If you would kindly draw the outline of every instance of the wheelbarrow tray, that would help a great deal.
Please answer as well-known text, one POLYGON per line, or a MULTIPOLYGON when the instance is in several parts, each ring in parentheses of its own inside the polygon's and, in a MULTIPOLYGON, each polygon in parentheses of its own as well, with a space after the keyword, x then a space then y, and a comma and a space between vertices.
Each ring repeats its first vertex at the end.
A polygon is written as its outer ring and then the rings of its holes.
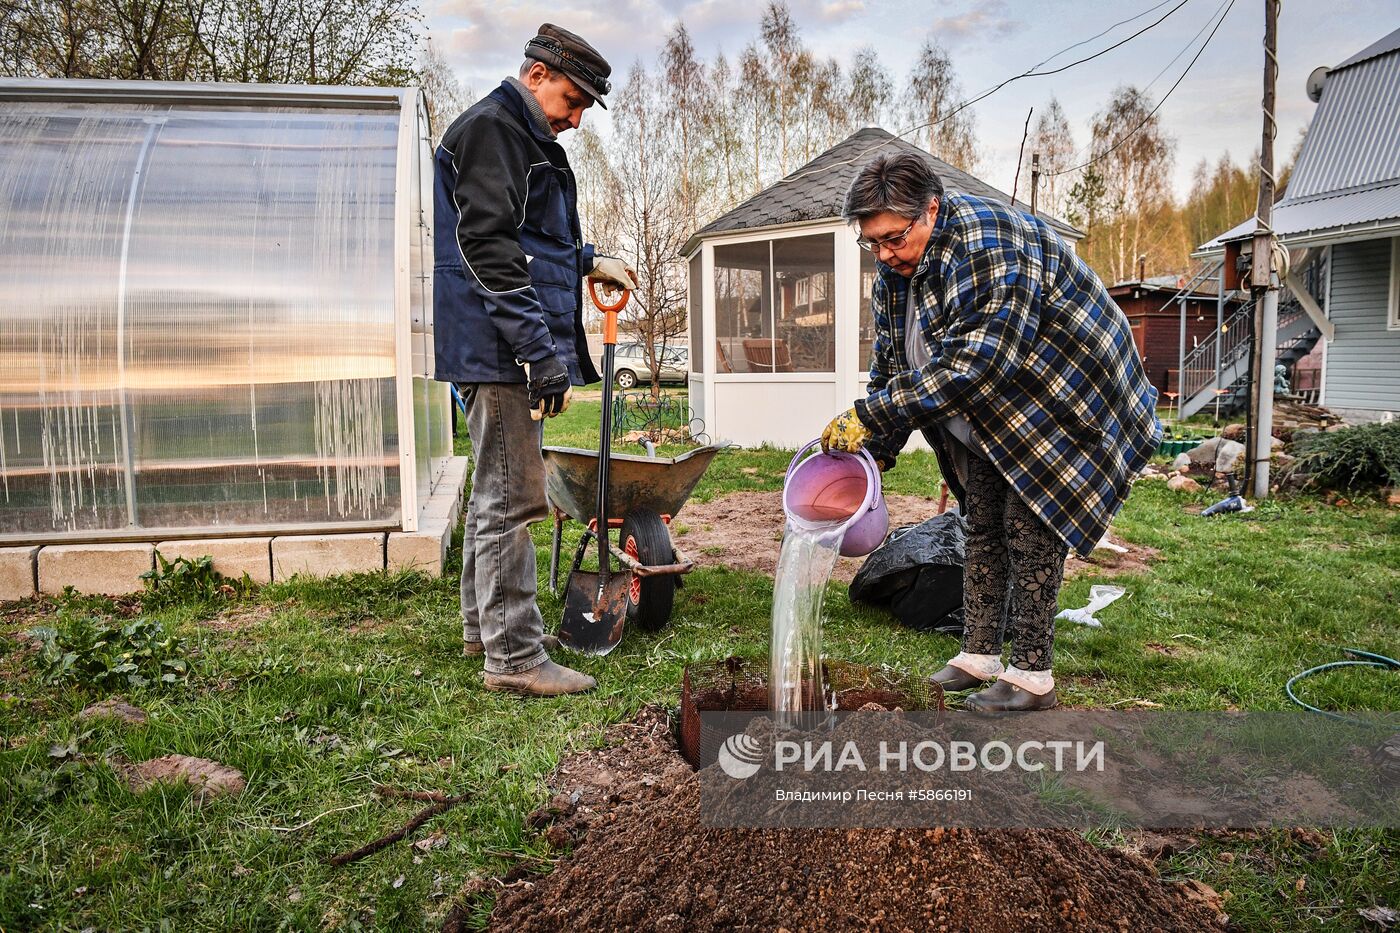
MULTIPOLYGON (((608 520, 621 519, 634 509, 645 508, 663 516, 676 516, 721 447, 706 445, 674 458, 611 453, 610 457, 608 505, 608 520)), ((596 518, 599 451, 547 446, 543 450, 547 494, 551 503, 577 521, 587 524, 596 518)))

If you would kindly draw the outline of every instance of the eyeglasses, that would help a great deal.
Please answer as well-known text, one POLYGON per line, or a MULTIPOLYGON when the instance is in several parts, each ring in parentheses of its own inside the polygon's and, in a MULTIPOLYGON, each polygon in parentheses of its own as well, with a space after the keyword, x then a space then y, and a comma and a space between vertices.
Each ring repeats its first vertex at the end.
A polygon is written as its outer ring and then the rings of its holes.
POLYGON ((879 240, 871 240, 863 237, 857 238, 857 244, 861 249, 871 252, 877 252, 879 248, 885 247, 891 250, 901 249, 906 243, 908 236, 914 225, 919 221, 916 217, 902 232, 879 240))

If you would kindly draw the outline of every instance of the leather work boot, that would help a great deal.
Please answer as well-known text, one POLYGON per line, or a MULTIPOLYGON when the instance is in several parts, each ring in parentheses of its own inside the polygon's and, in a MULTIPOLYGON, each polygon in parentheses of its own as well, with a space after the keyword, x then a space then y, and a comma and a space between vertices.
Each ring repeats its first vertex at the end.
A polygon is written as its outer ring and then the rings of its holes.
POLYGON ((1042 695, 1034 694, 1004 680, 998 680, 988 688, 967 696, 964 701, 966 708, 979 712, 1005 712, 1040 711, 1052 709, 1057 705, 1057 697, 1054 688, 1042 695))
MULTIPOLYGON (((463 649, 463 655, 469 657, 475 657, 484 655, 484 642, 464 642, 463 649)), ((562 646, 556 635, 550 634, 544 634, 541 640, 541 645, 546 651, 553 652, 562 646)))
POLYGON ((586 692, 597 686, 593 677, 557 664, 550 659, 520 674, 502 674, 484 673, 485 689, 501 692, 510 692, 528 696, 554 696, 586 692))
POLYGON ((953 692, 967 690, 988 685, 990 681, 979 678, 957 667, 951 665, 947 665, 928 678, 931 682, 939 684, 946 692, 953 692))

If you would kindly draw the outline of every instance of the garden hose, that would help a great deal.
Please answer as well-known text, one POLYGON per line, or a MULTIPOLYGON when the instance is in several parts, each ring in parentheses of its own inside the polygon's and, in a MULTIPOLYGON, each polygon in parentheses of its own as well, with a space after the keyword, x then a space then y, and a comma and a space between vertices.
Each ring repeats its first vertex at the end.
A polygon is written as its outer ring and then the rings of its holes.
POLYGON ((1285 690, 1289 698, 1296 704, 1306 710, 1340 721, 1358 725, 1370 726, 1375 724, 1335 712, 1321 709, 1302 701, 1293 691, 1294 684, 1307 677, 1328 670, 1345 667, 1377 667, 1396 671, 1400 671, 1400 661, 1383 655, 1352 648, 1344 648, 1343 653, 1349 660, 1330 662, 1310 668, 1290 678, 1285 685, 1285 690))

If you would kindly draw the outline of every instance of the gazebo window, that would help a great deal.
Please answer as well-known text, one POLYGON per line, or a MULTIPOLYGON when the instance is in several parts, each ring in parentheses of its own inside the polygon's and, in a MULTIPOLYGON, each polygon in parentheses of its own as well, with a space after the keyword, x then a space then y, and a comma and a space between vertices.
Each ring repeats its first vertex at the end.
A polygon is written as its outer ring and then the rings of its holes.
POLYGON ((874 254, 868 251, 860 250, 859 329, 859 355, 858 362, 862 378, 868 375, 872 361, 875 332, 872 298, 873 289, 877 276, 877 267, 874 254))
POLYGON ((831 233, 718 246, 714 248, 715 265, 716 355, 718 372, 750 373, 835 372, 834 317, 834 237, 831 233))
POLYGON ((689 357, 690 365, 690 372, 704 373, 705 339, 702 293, 702 252, 697 251, 689 263, 689 290, 688 317, 690 329, 689 357))

